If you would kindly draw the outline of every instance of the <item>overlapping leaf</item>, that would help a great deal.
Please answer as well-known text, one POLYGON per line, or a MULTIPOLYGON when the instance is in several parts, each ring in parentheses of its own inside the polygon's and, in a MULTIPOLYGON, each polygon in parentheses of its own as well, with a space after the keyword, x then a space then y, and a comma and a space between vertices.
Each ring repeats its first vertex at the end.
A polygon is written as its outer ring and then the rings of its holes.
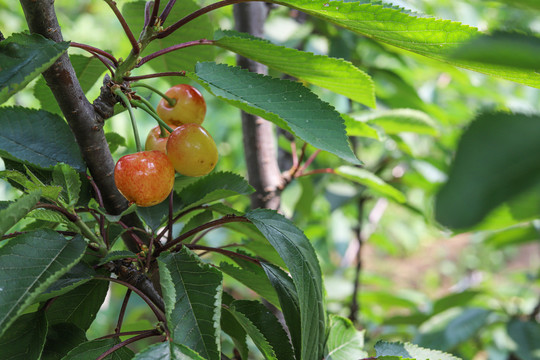
POLYGON ((222 274, 214 268, 201 262, 195 254, 183 247, 178 253, 163 253, 158 260, 160 264, 159 269, 167 320, 173 342, 183 344, 192 349, 208 360, 220 360, 220 342, 219 344, 222 283, 222 274))
MULTIPOLYGON (((79 345, 68 353, 62 360, 96 359, 105 352, 117 344, 118 340, 109 338, 109 339, 94 340, 83 343, 79 345)), ((103 358, 103 360, 128 360, 132 359, 134 354, 133 351, 126 347, 121 347, 116 351, 103 358)))
POLYGON ((83 255, 86 245, 82 237, 78 236, 71 239, 67 239, 52 230, 43 229, 21 235, 11 240, 0 249, 0 336, 9 326, 39 294, 58 279, 78 262, 83 255))
POLYGON ((419 134, 424 134, 433 136, 437 136, 439 132, 434 122, 429 115, 421 111, 412 109, 394 109, 390 110, 372 112, 354 117, 358 121, 364 122, 370 125, 379 127, 383 129, 386 134, 397 134, 405 132, 411 132, 419 134))
POLYGON ((57 43, 42 36, 37 34, 21 34, 14 34, 0 43, 0 104, 4 102, 15 93, 22 89, 32 80, 52 65, 66 50, 69 46, 69 42, 61 42, 57 43))
POLYGON ((19 360, 37 360, 41 358, 41 353, 44 347, 47 333, 47 323, 43 312, 36 312, 23 315, 14 323, 13 323, 0 339, 0 355, 2 359, 19 360))
POLYGON ((387 356, 398 356, 405 359, 428 360, 436 359, 441 360, 460 360, 458 358, 446 353, 440 351, 427 349, 418 346, 410 343, 393 343, 384 341, 380 341, 375 344, 375 349, 378 357, 387 356))
POLYGON ((86 167, 84 163, 72 132, 66 122, 58 116, 42 110, 35 110, 18 107, 2 107, 0 111, 0 127, 2 131, 0 135, 0 153, 16 160, 30 163, 39 167, 48 168, 62 162, 69 165, 78 171, 85 171, 86 167))
POLYGON ((136 355, 132 360, 205 360, 205 359, 189 348, 183 345, 174 342, 166 341, 166 342, 155 344, 145 349, 136 355))
POLYGON ((369 76, 349 62, 344 60, 321 55, 315 55, 311 53, 276 45, 264 40, 253 37, 247 34, 228 31, 217 35, 215 43, 216 45, 234 52, 304 81, 330 90, 371 107, 375 108, 375 98, 373 82, 369 76))
POLYGON ((41 192, 39 191, 35 191, 28 194, 24 195, 8 206, 4 209, 0 210, 0 236, 4 235, 4 234, 20 220, 28 214, 32 208, 36 205, 40 198, 41 192))
POLYGON ((287 80, 282 80, 250 72, 237 67, 231 67, 223 64, 207 63, 198 63, 195 72, 188 74, 199 82, 215 95, 247 112, 260 116, 272 122, 318 148, 332 153, 354 164, 360 163, 349 146, 342 117, 332 106, 321 100, 313 93, 299 83, 287 80))
POLYGON ((364 349, 364 339, 363 332, 357 330, 352 322, 345 318, 337 316, 332 316, 330 321, 329 330, 329 335, 327 341, 328 354, 326 355, 325 359, 332 360, 346 360, 367 358, 368 354, 364 349))
POLYGON ((400 191, 387 183, 379 177, 365 169, 346 166, 341 166, 335 170, 336 174, 365 186, 369 189, 384 197, 391 199, 400 203, 404 203, 406 199, 405 195, 400 191))

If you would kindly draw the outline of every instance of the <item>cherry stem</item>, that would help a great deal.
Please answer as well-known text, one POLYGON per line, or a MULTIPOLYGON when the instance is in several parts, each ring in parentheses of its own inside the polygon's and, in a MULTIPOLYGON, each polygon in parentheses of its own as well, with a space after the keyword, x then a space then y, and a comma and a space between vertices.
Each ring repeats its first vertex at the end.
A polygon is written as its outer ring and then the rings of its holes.
POLYGON ((70 42, 70 46, 80 48, 89 52, 93 54, 98 54, 110 60, 115 67, 118 66, 118 62, 116 58, 111 54, 105 51, 95 47, 88 45, 80 43, 74 42, 70 42))
POLYGON ((151 14, 152 9, 151 11, 150 7, 153 6, 154 2, 152 1, 147 1, 145 5, 144 16, 144 23, 143 28, 145 29, 149 26, 151 14))
POLYGON ((186 73, 185 71, 182 71, 178 72, 163 72, 151 74, 136 76, 124 76, 123 79, 127 81, 134 81, 147 79, 160 77, 173 76, 185 77, 186 73))
POLYGON ((133 109, 128 98, 127 97, 122 91, 120 88, 115 88, 114 92, 122 101, 126 107, 129 113, 130 118, 132 127, 133 129, 136 146, 137 152, 142 152, 142 148, 139 136, 139 134, 137 126, 133 112, 133 109))
POLYGON ((176 1, 177 0, 169 0, 163 11, 160 15, 159 17, 160 21, 160 25, 164 25, 163 24, 166 20, 176 1))
MULTIPOLYGON (((175 217, 173 218, 172 223, 174 223, 179 219, 184 216, 193 211, 203 209, 207 206, 205 205, 199 205, 201 206, 194 207, 184 211, 180 213, 175 217)), ((159 241, 163 236, 167 230, 167 228, 164 228, 158 235, 156 238, 157 241, 159 241)))
POLYGON ((156 88, 151 85, 144 83, 139 82, 131 84, 132 89, 134 87, 142 87, 146 88, 159 95, 163 98, 168 102, 170 107, 174 107, 176 103, 176 100, 166 95, 163 92, 156 88))
POLYGON ((323 174, 327 173, 330 174, 334 174, 336 173, 334 169, 330 168, 327 168, 323 169, 318 169, 303 173, 297 176, 298 177, 307 176, 317 174, 323 174))
POLYGON ((168 216, 169 216, 168 220, 169 220, 167 225, 168 231, 168 240, 166 241, 170 242, 173 240, 173 236, 172 232, 173 228, 173 216, 174 218, 173 209, 173 202, 174 190, 170 193, 169 200, 169 212, 168 216))
POLYGON ((193 244, 184 244, 186 245, 183 245, 192 250, 203 250, 212 252, 216 252, 230 257, 234 257, 241 258, 256 264, 260 266, 260 261, 252 257, 221 248, 216 248, 193 244))
POLYGON ((141 248, 145 245, 143 241, 134 233, 133 228, 131 228, 121 221, 118 221, 118 224, 126 230, 135 241, 136 241, 140 248, 141 248))
POLYGON ((201 39, 199 40, 191 41, 171 46, 155 52, 146 56, 142 58, 140 62, 138 62, 137 67, 139 67, 145 63, 153 59, 165 54, 181 49, 193 46, 200 45, 214 45, 215 42, 213 40, 201 39))
POLYGON ((306 161, 300 168, 299 171, 299 175, 300 175, 304 172, 306 168, 310 166, 317 156, 321 151, 320 149, 317 149, 306 161))
POLYGON ((184 233, 172 241, 164 245, 161 249, 158 249, 153 253, 156 258, 160 253, 173 247, 179 244, 184 240, 198 233, 207 229, 212 228, 223 225, 227 223, 238 222, 249 222, 249 220, 242 216, 231 215, 227 215, 219 219, 204 224, 184 233))
POLYGON ((224 0, 219 2, 211 4, 196 11, 186 16, 177 22, 170 26, 165 29, 157 35, 157 38, 163 38, 171 34, 175 31, 198 17, 203 15, 209 12, 222 7, 239 3, 254 1, 262 1, 260 0, 224 0))
POLYGON ((115 345, 100 355, 96 360, 102 360, 117 350, 129 344, 148 337, 157 336, 161 335, 161 334, 157 329, 153 329, 145 332, 126 340, 115 345))
POLYGON ((100 337, 95 339, 96 340, 100 340, 109 338, 113 338, 123 336, 132 335, 136 335, 148 332, 148 331, 155 330, 153 329, 150 329, 146 330, 133 331, 114 333, 106 335, 100 337))
POLYGON ((302 146, 301 153, 299 159, 297 159, 296 164, 295 166, 293 161, 293 166, 290 170, 290 178, 294 178, 295 176, 298 172, 300 168, 300 165, 303 160, 305 156, 306 146, 307 148, 307 143, 304 143, 303 148, 302 146))
POLYGON ((116 5, 116 2, 112 0, 105 0, 105 1, 111 8, 115 14, 119 21, 122 27, 130 42, 132 47, 135 54, 139 54, 140 53, 140 49, 139 45, 127 23, 125 19, 116 5))
POLYGON ((158 11, 160 4, 160 0, 155 0, 154 3, 152 13, 149 20, 148 26, 152 27, 155 24, 158 11))
POLYGON ((173 129, 160 118, 159 117, 156 112, 152 110, 153 108, 142 101, 132 100, 132 103, 139 108, 146 112, 150 115, 162 126, 169 132, 173 132, 173 129))
POLYGON ((115 332, 116 335, 120 334, 121 329, 125 313, 130 296, 132 292, 132 290, 131 289, 127 289, 122 305, 120 311, 115 332))

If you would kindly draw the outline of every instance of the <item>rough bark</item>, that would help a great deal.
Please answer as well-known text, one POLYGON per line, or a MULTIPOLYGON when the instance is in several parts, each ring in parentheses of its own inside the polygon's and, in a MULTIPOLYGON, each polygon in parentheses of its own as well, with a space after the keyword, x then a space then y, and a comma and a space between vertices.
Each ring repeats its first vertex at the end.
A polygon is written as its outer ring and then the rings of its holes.
MULTIPOLYGON (((79 146, 83 158, 87 165, 91 175, 101 193, 106 210, 112 214, 118 214, 127 208, 128 202, 118 191, 114 182, 114 162, 106 140, 103 128, 104 120, 113 115, 113 108, 116 100, 106 84, 102 87, 101 94, 92 105, 86 98, 67 54, 63 54, 43 75, 71 129, 79 146)), ((54 0, 20 0, 30 31, 57 42, 63 41, 61 30, 54 10, 54 0)), ((130 215, 122 219, 125 223, 131 226, 141 226, 135 215, 130 215)), ((124 238, 131 251, 138 251, 137 245, 128 238, 124 238)))
MULTIPOLYGON (((274 127, 271 123, 261 118, 248 113, 242 112, 243 140, 249 182, 256 190, 251 199, 252 208, 263 208, 278 209, 280 204, 280 190, 282 179, 277 160, 276 141, 274 127)), ((263 36, 263 27, 269 9, 265 3, 243 3, 234 5, 235 27, 237 31, 249 33, 259 37, 263 36)), ((237 55, 237 65, 256 73, 266 74, 267 70, 265 66, 254 61, 237 55)))

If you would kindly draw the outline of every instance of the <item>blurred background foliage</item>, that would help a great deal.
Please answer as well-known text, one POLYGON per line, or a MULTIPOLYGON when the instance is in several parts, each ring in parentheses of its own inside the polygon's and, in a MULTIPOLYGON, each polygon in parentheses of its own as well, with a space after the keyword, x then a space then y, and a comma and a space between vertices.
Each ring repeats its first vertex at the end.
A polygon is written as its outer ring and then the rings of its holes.
MULTIPOLYGON (((300 178, 289 185, 283 194, 281 211, 303 229, 317 250, 325 276, 329 312, 353 318, 358 328, 364 328, 368 345, 379 339, 411 341, 423 346, 451 352, 465 359, 508 359, 510 351, 529 346, 527 351, 517 351, 521 359, 540 359, 540 332, 537 309, 540 292, 540 255, 538 237, 538 220, 511 217, 503 206, 495 210, 477 227, 456 233, 443 228, 433 220, 433 198, 446 179, 455 148, 462 132, 478 112, 486 110, 508 110, 527 113, 539 113, 540 92, 536 89, 453 67, 363 38, 288 8, 274 7, 265 25, 266 39, 278 44, 349 60, 372 76, 377 94, 377 110, 369 109, 331 92, 315 88, 315 92, 342 112, 361 119, 389 110, 410 109, 427 121, 422 128, 407 128, 407 121, 370 122, 374 131, 368 136, 353 136, 351 140, 358 156, 369 169, 405 194, 406 202, 399 203, 334 174, 319 174, 300 178), (359 307, 351 312, 351 304, 359 307)), ((540 32, 540 12, 531 11, 529 2, 491 1, 410 0, 391 3, 431 16, 458 21, 485 31, 508 30, 531 34, 540 32)), ((65 39, 113 51, 116 56, 127 55, 131 47, 105 2, 96 0, 57 0, 55 4, 65 39)), ((205 125, 218 144, 220 157, 217 169, 246 175, 242 145, 241 123, 238 110, 205 93, 208 109, 205 125)), ((112 285, 109 297, 89 331, 88 339, 114 331, 115 321, 125 290, 112 285)), ((109 135, 115 159, 136 150, 127 116, 120 113, 106 123, 106 131, 120 136, 109 135)), ((22 9, 11 0, 0 0, 0 27, 5 37, 26 28, 22 9)), ((134 329, 151 326, 143 302, 132 295, 124 324, 134 329)), ((6 105, 41 106, 32 91, 39 79, 11 98, 6 105)), ((226 7, 210 14, 215 29, 233 28, 232 8, 226 7)), ((345 164, 333 155, 321 153, 308 169, 335 168, 345 164)), ((238 242, 227 230, 217 230, 207 234, 206 241, 214 245, 238 242)), ((155 124, 144 112, 137 112, 141 134, 145 134, 155 124)), ((278 141, 281 155, 286 159, 291 153, 290 140, 281 134, 278 141)), ((14 199, 16 192, 3 181, 0 185, 0 200, 14 199)), ((230 278, 226 278, 228 288, 249 297, 249 290, 230 278)), ((217 62, 234 63, 235 55, 218 49, 217 62)), ((148 83, 166 90, 170 84, 166 80, 155 79, 148 83)), ((101 81, 97 81, 88 93, 90 101, 97 96, 101 81)), ((248 208, 248 199, 239 197, 233 207, 248 208)), ((529 193, 513 201, 518 206, 529 198, 529 193)), ((154 95, 149 100, 156 105, 159 99, 154 95)), ((316 150, 307 146, 307 157, 316 150)), ((70 55, 83 53, 70 48, 70 55)))

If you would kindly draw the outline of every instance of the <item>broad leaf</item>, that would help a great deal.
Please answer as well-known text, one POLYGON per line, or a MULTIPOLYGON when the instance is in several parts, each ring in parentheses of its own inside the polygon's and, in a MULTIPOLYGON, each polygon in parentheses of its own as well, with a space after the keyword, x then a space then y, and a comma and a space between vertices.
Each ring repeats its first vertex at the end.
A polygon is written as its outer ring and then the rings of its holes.
POLYGON ((229 310, 242 326, 263 354, 266 359, 294 359, 293 351, 286 333, 277 319, 266 307, 257 301, 237 300, 232 303, 229 310))
POLYGON ((259 209, 249 212, 245 215, 260 231, 277 251, 285 262, 291 274, 297 292, 300 311, 302 338, 301 359, 320 359, 323 355, 323 346, 325 339, 325 328, 326 316, 323 304, 323 293, 322 276, 317 257, 314 250, 306 236, 287 219, 273 211, 259 209))
POLYGON ((380 42, 386 43, 421 55, 467 69, 480 72, 534 87, 540 87, 540 74, 533 72, 511 67, 493 64, 486 64, 463 60, 457 60, 452 57, 453 51, 458 47, 479 34, 478 29, 455 22, 417 15, 407 10, 379 2, 351 2, 316 0, 278 0, 273 2, 288 6, 330 22, 380 42))
MULTIPOLYGON (((117 340, 108 338, 110 339, 94 340, 83 343, 79 345, 68 353, 62 360, 96 359, 105 352, 117 344, 117 340)), ((131 360, 135 354, 130 349, 124 346, 102 359, 105 360, 131 360)))
POLYGON ((512 349, 518 356, 521 360, 533 360, 538 359, 538 355, 540 352, 540 343, 538 340, 540 337, 540 324, 532 321, 523 321, 516 319, 512 319, 507 325, 507 330, 509 337, 514 341, 514 348, 512 349))
POLYGON ((332 153, 354 164, 359 164, 348 143, 342 118, 338 112, 329 104, 321 100, 307 88, 296 82, 274 78, 250 72, 237 67, 231 67, 223 64, 207 63, 198 63, 195 73, 188 74, 215 95, 233 105, 245 111, 262 117, 272 122, 318 148, 332 153))
POLYGON ((348 319, 338 316, 334 316, 330 317, 329 332, 326 347, 327 345, 328 353, 324 359, 333 360, 339 360, 362 359, 368 357, 368 353, 364 350, 364 337, 363 332, 357 330, 352 322, 348 319))
POLYGON ((251 59, 306 82, 325 88, 373 108, 375 108, 375 98, 373 82, 369 76, 349 62, 344 60, 325 56, 276 45, 264 40, 246 34, 229 31, 218 34, 214 43, 216 45, 251 59))
MULTIPOLYGON (((197 61, 208 61, 214 58, 214 48, 209 46, 193 46, 172 52, 152 60, 148 63, 156 72, 183 71, 193 71, 197 61)), ((189 41, 212 38, 213 32, 213 27, 208 16, 200 16, 165 38, 154 40, 143 52, 143 57, 159 50, 189 41)), ((142 32, 144 21, 145 1, 125 2, 122 8, 122 12, 134 34, 138 34, 142 32)), ((189 0, 182 0, 182 6, 174 6, 168 17, 165 27, 172 24, 187 15, 199 9, 198 5, 195 1, 189 0)), ((165 79, 173 84, 180 82, 185 82, 185 79, 177 77, 166 77, 165 79)), ((168 2, 162 1, 158 15, 167 3, 168 2)))
MULTIPOLYGON (((106 69, 101 62, 96 57, 92 57, 76 54, 69 56, 71 62, 82 89, 85 93, 90 90, 106 69)), ((40 78, 37 82, 33 89, 34 95, 40 102, 41 106, 41 109, 57 114, 62 115, 60 108, 53 94, 47 85, 44 78, 40 78)))
POLYGON ((49 307, 46 313, 49 324, 53 325, 68 322, 73 324, 86 331, 95 319, 96 315, 104 301, 109 287, 108 281, 97 280, 93 280, 87 282, 64 294, 57 298, 49 307))
POLYGON ((371 138, 376 140, 380 140, 380 137, 376 129, 364 122, 356 119, 348 115, 342 114, 342 116, 345 121, 346 130, 348 136, 354 136, 371 138))
POLYGON ((69 42, 61 42, 57 43, 42 36, 37 34, 14 34, 1 42, 0 47, 0 104, 4 102, 11 96, 22 89, 32 80, 48 68, 66 51, 69 46, 69 42))
POLYGON ((280 305, 288 329, 297 360, 301 358, 301 352, 302 344, 301 340, 302 332, 301 314, 298 296, 294 283, 290 276, 278 267, 274 265, 262 262, 261 265, 269 279, 277 294, 279 299, 280 305))
POLYGON ((450 308, 455 307, 462 307, 468 304, 479 295, 483 293, 479 291, 468 290, 457 293, 454 293, 443 297, 438 299, 434 302, 432 314, 440 313, 450 308))
POLYGON ((62 323, 49 327, 47 333, 47 337, 43 351, 41 360, 55 360, 62 359, 67 353, 80 344, 87 341, 86 335, 84 331, 71 323, 62 323))
POLYGON ((164 253, 158 259, 161 285, 165 304, 166 316, 172 339, 174 342, 183 344, 199 353, 203 357, 209 360, 220 360, 220 324, 222 281, 222 275, 218 270, 202 262, 197 255, 184 247, 177 253, 164 253))
POLYGON ((394 109, 392 110, 378 111, 360 115, 353 117, 358 121, 366 123, 372 126, 379 127, 383 129, 386 134, 397 134, 405 132, 410 132, 429 135, 433 136, 437 136, 439 132, 433 119, 428 115, 422 111, 411 109, 394 109))
POLYGON ((521 245, 530 242, 534 242, 538 240, 539 234, 539 230, 533 225, 526 225, 524 226, 519 226, 513 227, 496 232, 488 235, 484 238, 483 243, 496 249, 501 249, 505 247, 521 245))
POLYGON ((438 194, 436 201, 436 218, 441 224, 453 228, 466 228, 474 225, 483 219, 486 214, 502 203, 527 190, 540 181, 540 163, 531 155, 540 152, 540 116, 529 116, 517 114, 495 113, 484 113, 479 116, 464 133, 458 145, 457 151, 447 182, 438 194))
POLYGON ((41 302, 53 297, 62 295, 91 280, 96 273, 93 268, 83 262, 79 262, 66 273, 45 290, 44 292, 37 297, 36 302, 41 302))
POLYGON ((100 261, 98 265, 102 265, 107 263, 108 262, 121 259, 132 258, 136 259, 137 258, 136 254, 130 251, 125 250, 121 250, 119 251, 114 251, 110 252, 100 261))
POLYGON ((24 195, 11 204, 6 208, 0 211, 0 236, 4 235, 4 234, 20 220, 25 217, 38 202, 40 198, 41 192, 39 191, 34 191, 30 193, 25 195, 24 195))
POLYGON ((205 359, 189 348, 181 344, 166 341, 166 342, 155 344, 145 349, 136 355, 132 360, 205 360, 205 359))
POLYGON ((76 205, 78 201, 81 188, 81 182, 78 174, 73 168, 66 164, 59 164, 54 167, 52 175, 53 175, 53 184, 61 187, 62 191, 61 195, 64 201, 67 205, 72 207, 76 205))
POLYGON ((382 341, 380 341, 375 344, 375 349, 378 357, 387 356, 399 356, 403 358, 422 360, 431 360, 435 359, 440 360, 460 360, 458 358, 446 353, 440 351, 427 349, 418 346, 410 343, 393 343, 382 341))
POLYGON ((365 169, 348 166, 341 166, 335 170, 335 173, 345 178, 365 186, 370 190, 377 194, 403 204, 406 200, 405 195, 400 191, 387 183, 376 175, 365 169))
POLYGON ((449 350, 453 348, 457 345, 471 338, 478 333, 478 331, 486 326, 491 311, 483 308, 468 308, 455 318, 451 320, 445 330, 444 338, 446 338, 447 348, 444 350, 449 350))
POLYGON ((190 208, 209 203, 215 201, 238 195, 248 195, 255 191, 245 179, 238 175, 230 172, 216 172, 200 178, 195 182, 183 188, 178 194, 182 201, 184 209, 190 208))
POLYGON ((6 179, 9 182, 16 187, 26 192, 31 192, 37 190, 41 192, 41 196, 44 198, 54 202, 57 201, 62 189, 58 186, 50 185, 46 185, 33 173, 26 166, 10 160, 4 157, 4 161, 10 164, 22 165, 20 170, 25 169, 26 175, 17 170, 8 170, 0 171, 0 178, 6 179))
POLYGON ((2 359, 19 360, 39 360, 45 344, 47 332, 47 323, 43 311, 23 315, 14 323, 9 328, 0 339, 0 354, 2 359))
POLYGON ((242 359, 248 359, 248 355, 249 351, 247 343, 247 333, 235 317, 231 313, 228 308, 232 303, 235 300, 232 296, 225 292, 223 292, 223 296, 222 301, 223 305, 221 315, 221 327, 223 332, 230 336, 233 341, 236 348, 240 354, 242 359))
POLYGON ((2 131, 0 135, 0 153, 10 158, 44 168, 49 168, 61 162, 66 163, 78 171, 84 172, 86 168, 72 132, 66 122, 58 116, 42 110, 35 110, 18 107, 2 107, 0 111, 0 127, 2 131))
POLYGON ((24 234, 12 239, 0 249, 0 336, 36 297, 75 265, 82 257, 87 246, 81 236, 77 236, 71 239, 67 239, 52 230, 43 229, 24 234))

